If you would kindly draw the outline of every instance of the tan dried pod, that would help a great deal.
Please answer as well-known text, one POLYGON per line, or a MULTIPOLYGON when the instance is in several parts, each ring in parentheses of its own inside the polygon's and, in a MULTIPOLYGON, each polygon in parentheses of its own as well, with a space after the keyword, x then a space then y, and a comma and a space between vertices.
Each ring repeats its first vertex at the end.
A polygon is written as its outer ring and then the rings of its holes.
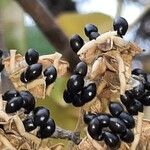
POLYGON ((90 75, 90 79, 92 80, 96 80, 102 77, 103 73, 104 74, 106 70, 106 65, 105 58, 101 57, 100 57, 96 60, 95 61, 93 64, 92 69, 90 75))

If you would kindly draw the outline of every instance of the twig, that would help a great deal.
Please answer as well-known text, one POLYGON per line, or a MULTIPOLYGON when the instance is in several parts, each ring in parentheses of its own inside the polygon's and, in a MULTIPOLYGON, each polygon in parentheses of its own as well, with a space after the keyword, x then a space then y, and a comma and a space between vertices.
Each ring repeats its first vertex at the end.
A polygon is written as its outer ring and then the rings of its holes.
POLYGON ((72 132, 68 130, 65 130, 59 127, 57 127, 55 132, 54 133, 51 137, 53 138, 60 139, 65 139, 70 140, 76 144, 78 145, 81 141, 80 137, 80 133, 78 132, 72 132))
POLYGON ((70 49, 69 42, 68 38, 62 30, 57 24, 54 19, 54 18, 51 13, 40 1, 36 0, 15 0, 33 19, 36 23, 47 38, 49 42, 50 42, 55 46, 57 51, 63 54, 63 57, 67 59, 71 65, 69 66, 74 67, 76 63, 76 61, 79 61, 78 57, 74 54, 74 52, 70 49))

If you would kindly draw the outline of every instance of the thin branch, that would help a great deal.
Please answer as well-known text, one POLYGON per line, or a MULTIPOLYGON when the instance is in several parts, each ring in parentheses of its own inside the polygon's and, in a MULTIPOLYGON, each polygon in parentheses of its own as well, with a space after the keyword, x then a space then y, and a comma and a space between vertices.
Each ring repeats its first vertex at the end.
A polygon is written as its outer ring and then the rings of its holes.
POLYGON ((72 67, 74 67, 76 62, 77 62, 78 58, 70 48, 69 43, 68 37, 65 34, 62 30, 57 24, 54 19, 53 15, 50 12, 40 1, 36 0, 15 0, 33 19, 39 27, 43 33, 47 38, 49 42, 50 42, 55 46, 57 51, 63 54, 63 57, 67 59, 72 67))
POLYGON ((72 132, 68 130, 63 129, 59 127, 57 127, 55 132, 54 133, 51 137, 52 138, 61 139, 65 139, 70 140, 76 144, 78 145, 81 141, 80 137, 80 133, 78 132, 72 132))

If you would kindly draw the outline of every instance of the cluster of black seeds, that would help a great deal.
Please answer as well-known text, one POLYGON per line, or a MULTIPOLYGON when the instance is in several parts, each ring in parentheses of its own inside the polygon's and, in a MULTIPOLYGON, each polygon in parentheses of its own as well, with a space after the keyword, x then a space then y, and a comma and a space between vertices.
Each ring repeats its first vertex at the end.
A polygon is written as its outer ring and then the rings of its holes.
POLYGON ((22 108, 26 109, 25 110, 25 114, 26 112, 27 114, 31 112, 35 107, 35 100, 32 94, 28 91, 20 91, 20 92, 16 90, 10 90, 6 92, 2 95, 2 99, 5 101, 7 101, 5 109, 6 113, 14 113, 22 108))
POLYGON ((140 112, 143 112, 143 106, 150 106, 150 84, 147 80, 147 74, 141 69, 137 68, 133 70, 132 73, 133 74, 140 77, 144 79, 143 81, 144 82, 140 81, 139 85, 130 90, 127 90, 125 93, 125 95, 121 95, 120 98, 122 102, 126 107, 127 111, 132 115, 137 115, 139 111, 140 112))
POLYGON ((104 141, 108 147, 109 146, 111 149, 115 149, 120 147, 121 143, 121 141, 123 141, 127 143, 132 143, 134 139, 134 135, 131 129, 135 127, 135 122, 133 117, 127 112, 125 112, 122 104, 118 102, 110 102, 109 105, 109 110, 111 114, 105 113, 99 113, 95 114, 90 112, 84 115, 84 121, 88 126, 88 132, 91 137, 96 140, 100 141, 104 140, 104 141))
MULTIPOLYGON (((126 34, 128 27, 128 22, 122 17, 116 17, 113 23, 113 27, 115 31, 117 31, 118 36, 122 37, 123 36, 126 34)), ((81 35, 76 34, 74 35, 70 38, 70 45, 73 51, 76 53, 79 51, 84 44, 84 40, 79 36, 81 35)), ((96 39, 96 38, 101 35, 98 32, 98 28, 93 24, 87 24, 86 26, 85 24, 84 30, 85 34, 89 39, 90 40, 96 39)))
POLYGON ((87 65, 83 62, 79 62, 76 67, 74 71, 74 73, 70 78, 67 83, 67 89, 64 91, 63 96, 65 102, 67 103, 71 103, 74 105, 72 106, 78 107, 82 106, 86 103, 92 100, 96 95, 96 84, 94 83, 89 83, 88 85, 84 86, 84 77, 86 76, 87 72, 87 65))
MULTIPOLYGON (((32 81, 38 78, 42 73, 42 64, 40 63, 38 63, 39 57, 39 53, 34 49, 30 49, 26 52, 25 57, 26 63, 29 65, 26 70, 27 71, 22 72, 20 78, 20 79, 23 83, 27 83, 32 81)), ((56 80, 57 76, 57 71, 55 67, 53 66, 48 67, 45 71, 44 69, 44 74, 46 78, 45 80, 46 84, 46 86, 47 86, 51 84, 56 80)))
POLYGON ((50 137, 55 131, 56 127, 55 122, 50 116, 50 113, 48 109, 42 106, 39 106, 35 108, 30 113, 27 118, 28 119, 23 120, 23 123, 26 131, 29 132, 37 128, 38 126, 39 128, 37 132, 37 135, 35 135, 39 138, 43 138, 42 139, 50 137))
POLYGON ((2 62, 3 51, 1 49, 0 51, 0 72, 2 72, 4 68, 4 64, 2 62))

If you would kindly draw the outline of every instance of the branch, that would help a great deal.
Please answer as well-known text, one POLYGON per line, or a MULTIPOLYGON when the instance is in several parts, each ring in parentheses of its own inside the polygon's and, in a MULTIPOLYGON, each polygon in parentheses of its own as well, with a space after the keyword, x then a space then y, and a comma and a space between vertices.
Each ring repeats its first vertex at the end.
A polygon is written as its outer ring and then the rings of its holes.
POLYGON ((63 129, 59 127, 56 127, 56 131, 54 133, 51 137, 52 138, 61 139, 65 139, 70 140, 76 144, 78 145, 81 141, 80 137, 80 133, 78 132, 72 132, 68 130, 63 129))
POLYGON ((39 27, 43 33, 47 38, 49 42, 50 42, 56 47, 57 51, 63 54, 64 58, 69 61, 71 67, 74 67, 76 62, 79 60, 77 56, 75 54, 71 49, 69 45, 69 41, 68 38, 62 30, 57 24, 54 19, 54 18, 50 12, 40 1, 36 0, 15 0, 33 19, 39 27))

